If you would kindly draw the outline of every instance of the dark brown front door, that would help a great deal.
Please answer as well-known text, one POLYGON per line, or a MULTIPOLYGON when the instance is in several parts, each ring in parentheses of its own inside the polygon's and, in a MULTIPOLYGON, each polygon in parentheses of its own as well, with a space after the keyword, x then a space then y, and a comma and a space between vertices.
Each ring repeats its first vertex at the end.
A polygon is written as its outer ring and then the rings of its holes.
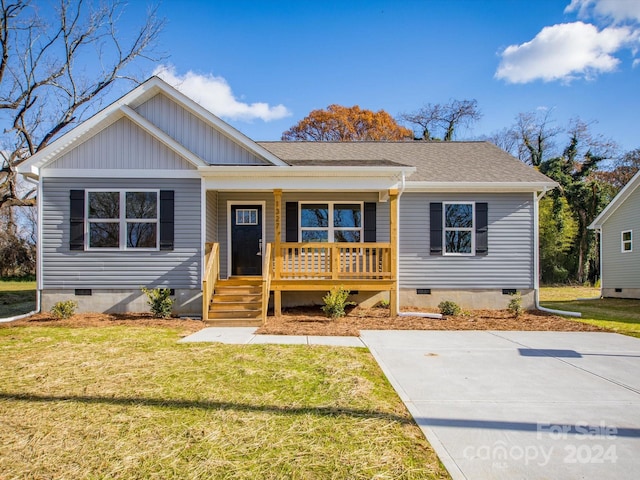
POLYGON ((262 275, 262 205, 231 205, 231 275, 262 275))

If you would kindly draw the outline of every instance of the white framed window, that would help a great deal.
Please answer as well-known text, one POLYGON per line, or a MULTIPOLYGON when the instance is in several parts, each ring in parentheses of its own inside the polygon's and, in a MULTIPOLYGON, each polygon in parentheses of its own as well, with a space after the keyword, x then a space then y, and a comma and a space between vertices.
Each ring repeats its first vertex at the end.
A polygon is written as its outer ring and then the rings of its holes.
POLYGON ((300 202, 299 238, 300 242, 360 242, 364 241, 363 226, 363 202, 300 202))
POLYGON ((85 210, 86 240, 86 249, 91 250, 159 250, 159 190, 136 189, 132 190, 115 190, 87 189, 85 210))
POLYGON ((258 209, 236 209, 236 225, 258 225, 258 209))
POLYGON ((443 202, 443 255, 471 256, 475 255, 475 202, 443 202))
POLYGON ((621 234, 621 252, 623 253, 632 252, 633 244, 632 246, 633 238, 633 232, 632 230, 628 230, 626 231, 622 231, 621 234))

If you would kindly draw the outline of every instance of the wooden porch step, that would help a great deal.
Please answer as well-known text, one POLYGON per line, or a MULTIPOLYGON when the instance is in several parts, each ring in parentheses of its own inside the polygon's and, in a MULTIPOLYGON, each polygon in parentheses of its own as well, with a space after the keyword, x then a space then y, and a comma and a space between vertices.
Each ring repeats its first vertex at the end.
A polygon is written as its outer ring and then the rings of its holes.
POLYGON ((254 310, 260 310, 262 307, 261 297, 256 300, 258 301, 222 301, 214 296, 214 298, 210 305, 209 311, 228 310, 237 310, 241 311, 254 310))
POLYGON ((212 320, 219 319, 255 319, 260 320, 261 314, 261 310, 259 309, 244 310, 232 309, 219 309, 215 310, 209 310, 208 318, 212 320))
POLYGON ((207 326, 220 327, 258 327, 262 325, 262 321, 259 319, 242 319, 230 318, 210 319, 204 322, 207 326))

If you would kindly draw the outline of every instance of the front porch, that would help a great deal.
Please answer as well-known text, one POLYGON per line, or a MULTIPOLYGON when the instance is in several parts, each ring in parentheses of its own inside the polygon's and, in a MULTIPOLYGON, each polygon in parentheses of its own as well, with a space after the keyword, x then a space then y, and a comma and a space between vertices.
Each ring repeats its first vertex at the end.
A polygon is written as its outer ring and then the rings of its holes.
MULTIPOLYGON (((227 228, 227 246, 222 242, 207 242, 205 250, 204 274, 202 283, 203 301, 203 320, 218 324, 258 324, 264 322, 272 292, 274 313, 278 317, 282 312, 282 292, 325 292, 336 286, 341 286, 351 291, 368 292, 389 292, 391 316, 398 314, 397 293, 398 190, 390 189, 383 192, 363 192, 363 196, 374 194, 388 204, 388 220, 383 237, 389 237, 385 242, 369 241, 372 237, 363 234, 358 241, 348 242, 315 241, 301 242, 282 241, 291 235, 283 235, 286 227, 283 212, 283 191, 276 188, 273 193, 273 212, 270 219, 265 215, 265 221, 272 224, 262 231, 273 231, 271 242, 260 242, 259 259, 261 263, 261 275, 234 275, 230 260, 225 259, 231 252, 231 234, 227 228), (230 288, 234 291, 223 298, 219 293, 230 288), (221 305, 222 299, 229 302, 221 305)), ((362 217, 360 227, 364 231, 366 219, 362 217)), ((230 210, 225 204, 217 209, 223 211, 230 210)))

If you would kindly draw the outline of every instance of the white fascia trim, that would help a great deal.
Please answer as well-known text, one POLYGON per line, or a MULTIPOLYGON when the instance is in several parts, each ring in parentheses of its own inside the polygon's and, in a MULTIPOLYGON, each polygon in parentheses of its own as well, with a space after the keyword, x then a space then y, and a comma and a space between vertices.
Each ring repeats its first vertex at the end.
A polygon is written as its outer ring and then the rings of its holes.
POLYGON ((414 173, 415 167, 397 168, 399 167, 349 167, 331 166, 327 167, 309 166, 288 166, 285 168, 275 168, 271 166, 255 166, 251 165, 237 166, 219 166, 212 165, 204 167, 198 167, 198 171, 205 177, 223 177, 227 176, 232 177, 238 176, 245 177, 249 174, 253 174, 266 177, 346 177, 387 177, 394 178, 399 180, 404 172, 414 173))
POLYGON ((41 172, 41 178, 177 178, 201 178, 201 175, 195 170, 163 170, 141 169, 61 169, 53 168, 51 169, 43 169, 41 172))
POLYGON ((417 181, 407 181, 405 191, 408 192, 437 192, 441 193, 452 192, 467 192, 471 193, 482 192, 532 192, 545 191, 556 187, 558 184, 554 182, 439 182, 417 181))
POLYGON ((607 206, 594 220, 587 228, 597 230, 602 229, 602 226, 608 219, 624 202, 635 190, 640 184, 640 172, 639 170, 626 185, 622 189, 607 206))
POLYGON ((197 167, 207 165, 207 163, 195 154, 186 148, 146 119, 126 105, 122 105, 120 109, 124 115, 137 125, 177 154, 184 158, 197 167))

